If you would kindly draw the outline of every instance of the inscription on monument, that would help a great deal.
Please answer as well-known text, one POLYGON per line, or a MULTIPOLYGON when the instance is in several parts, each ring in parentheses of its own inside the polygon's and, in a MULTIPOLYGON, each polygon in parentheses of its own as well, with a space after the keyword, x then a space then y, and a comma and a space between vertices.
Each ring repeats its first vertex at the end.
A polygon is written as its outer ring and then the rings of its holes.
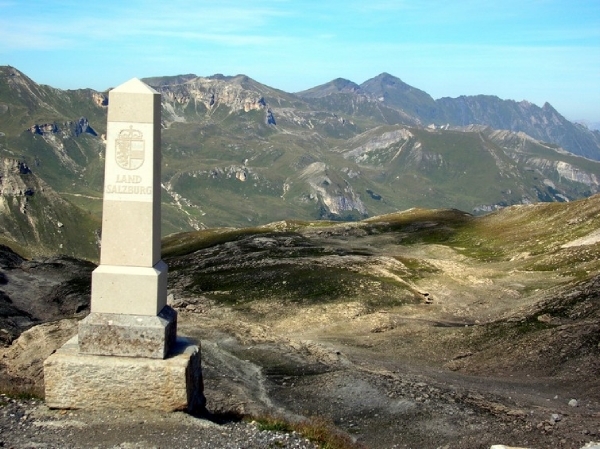
POLYGON ((116 175, 115 184, 106 184, 105 193, 112 194, 131 194, 152 195, 152 186, 147 186, 142 184, 143 179, 142 176, 136 175, 116 175))
POLYGON ((110 194, 123 194, 130 195, 128 194, 139 195, 152 195, 152 186, 143 187, 145 186, 120 185, 114 185, 108 184, 105 189, 105 193, 110 194))

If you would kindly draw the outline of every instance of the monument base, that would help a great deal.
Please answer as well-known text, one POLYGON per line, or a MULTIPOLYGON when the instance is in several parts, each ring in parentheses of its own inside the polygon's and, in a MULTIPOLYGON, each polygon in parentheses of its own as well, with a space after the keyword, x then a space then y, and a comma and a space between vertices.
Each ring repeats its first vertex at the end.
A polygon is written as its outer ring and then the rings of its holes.
POLYGON ((204 408, 205 402, 203 391, 200 348, 184 338, 177 338, 176 344, 167 358, 163 360, 144 358, 92 355, 79 353, 78 335, 74 337, 44 361, 45 397, 47 407, 61 409, 140 409, 169 412, 176 411, 200 412, 204 408))
POLYGON ((177 327, 177 312, 169 306, 164 306, 157 316, 129 315, 102 313, 91 313, 79 323, 79 350, 82 354, 135 357, 140 357, 164 359, 170 352, 176 341, 177 327))

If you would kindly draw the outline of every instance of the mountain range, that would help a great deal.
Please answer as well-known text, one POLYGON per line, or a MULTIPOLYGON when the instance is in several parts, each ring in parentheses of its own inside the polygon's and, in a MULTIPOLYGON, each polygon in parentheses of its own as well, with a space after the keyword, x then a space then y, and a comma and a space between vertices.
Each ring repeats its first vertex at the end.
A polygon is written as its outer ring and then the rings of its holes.
MULTIPOLYGON (((548 103, 540 107, 525 101, 517 102, 490 96, 466 96, 434 100, 430 95, 384 72, 360 85, 341 78, 302 92, 289 93, 266 86, 244 75, 200 77, 193 75, 148 78, 143 80, 162 94, 162 138, 163 234, 206 228, 255 226, 286 219, 353 220, 414 207, 459 209, 478 214, 513 205, 544 201, 568 201, 592 195, 600 190, 600 133, 567 120, 548 103)), ((38 84, 11 66, 0 67, 0 221, 1 241, 25 255, 62 253, 96 260, 98 252, 108 94, 89 89, 63 90, 38 84)))

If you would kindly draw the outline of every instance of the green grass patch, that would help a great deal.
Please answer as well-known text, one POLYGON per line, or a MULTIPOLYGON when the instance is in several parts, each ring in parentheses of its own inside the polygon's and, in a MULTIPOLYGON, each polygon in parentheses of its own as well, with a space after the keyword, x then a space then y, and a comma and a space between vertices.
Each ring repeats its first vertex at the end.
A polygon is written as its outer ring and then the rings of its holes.
POLYGON ((38 400, 40 401, 44 399, 44 394, 43 387, 39 387, 29 383, 12 382, 8 379, 0 379, 0 407, 7 405, 8 401, 12 399, 19 400, 38 400))
POLYGON ((409 279, 414 280, 419 279, 425 277, 425 275, 430 274, 436 273, 440 271, 439 269, 421 259, 402 256, 393 256, 393 258, 397 260, 403 264, 410 272, 409 279))
POLYGON ((196 251, 239 239, 249 235, 266 233, 271 232, 269 229, 252 227, 254 228, 226 228, 210 229, 176 234, 168 236, 162 239, 162 253, 163 257, 174 257, 181 256, 192 253, 196 251))
POLYGON ((253 418, 259 430, 264 431, 287 432, 292 432, 293 428, 292 424, 286 420, 272 416, 262 416, 257 418, 253 418))
POLYGON ((337 267, 324 267, 320 264, 301 266, 283 263, 264 267, 239 267, 216 272, 205 271, 194 273, 192 287, 196 293, 203 293, 217 291, 224 291, 229 293, 215 296, 215 300, 238 304, 260 299, 275 297, 285 301, 308 303, 332 302, 350 296, 354 297, 362 280, 370 280, 370 277, 337 267))
POLYGON ((284 432, 288 433, 295 432, 307 439, 318 445, 319 449, 365 449, 364 446, 353 441, 351 437, 342 432, 326 419, 314 417, 296 422, 292 422, 288 420, 270 415, 250 418, 256 423, 259 430, 267 431, 284 432))

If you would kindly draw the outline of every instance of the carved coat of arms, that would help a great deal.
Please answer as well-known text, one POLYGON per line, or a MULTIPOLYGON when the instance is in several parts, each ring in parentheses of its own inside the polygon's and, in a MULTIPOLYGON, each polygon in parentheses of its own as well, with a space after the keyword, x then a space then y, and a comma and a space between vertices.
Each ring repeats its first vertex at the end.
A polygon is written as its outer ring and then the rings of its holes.
POLYGON ((116 152, 115 153, 115 157, 117 165, 122 168, 128 170, 135 170, 139 168, 143 165, 145 158, 145 143, 142 132, 134 129, 131 125, 128 129, 124 129, 120 131, 115 143, 116 152))

